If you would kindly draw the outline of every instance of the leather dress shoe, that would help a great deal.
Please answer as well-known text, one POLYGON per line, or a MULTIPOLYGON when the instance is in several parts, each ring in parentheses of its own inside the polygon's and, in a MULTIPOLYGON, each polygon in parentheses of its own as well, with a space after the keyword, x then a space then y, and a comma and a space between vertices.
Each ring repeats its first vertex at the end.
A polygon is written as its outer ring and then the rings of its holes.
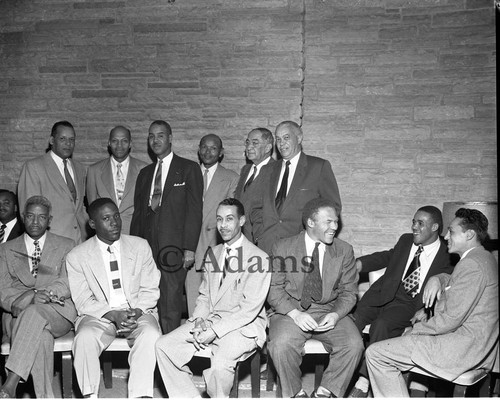
POLYGON ((309 397, 306 392, 302 389, 300 391, 293 396, 293 398, 309 398, 309 397))
POLYGON ((329 392, 329 394, 318 393, 315 389, 311 394, 310 398, 336 398, 336 396, 332 394, 334 393, 329 392))
POLYGON ((354 387, 351 391, 348 397, 349 398, 367 398, 368 396, 368 391, 366 392, 358 388, 354 387))

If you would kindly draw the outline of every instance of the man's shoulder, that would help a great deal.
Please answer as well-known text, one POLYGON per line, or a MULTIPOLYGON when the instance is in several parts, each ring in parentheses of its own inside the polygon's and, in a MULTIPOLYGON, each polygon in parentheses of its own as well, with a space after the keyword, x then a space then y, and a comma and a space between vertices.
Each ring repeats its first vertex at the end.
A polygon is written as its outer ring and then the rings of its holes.
POLYGON ((130 165, 133 166, 139 167, 141 169, 149 165, 148 163, 140 159, 130 156, 129 157, 130 165))
POLYGON ((236 172, 225 167, 219 164, 218 169, 217 167, 216 173, 218 172, 222 178, 227 178, 233 180, 237 180, 239 176, 236 172))
POLYGON ((25 167, 38 167, 43 165, 50 161, 52 159, 49 153, 45 153, 45 154, 39 156, 28 160, 24 163, 25 167))
MULTIPOLYGON (((317 165, 330 164, 328 160, 315 156, 310 155, 303 153, 302 152, 301 156, 307 163, 307 164, 312 166, 317 165)), ((299 161, 300 163, 300 158, 299 161)))
POLYGON ((66 237, 49 232, 47 232, 47 238, 46 240, 55 244, 59 246, 71 247, 71 248, 75 247, 75 243, 74 240, 66 237))
POLYGON ((149 246, 148 241, 140 237, 126 234, 121 234, 120 236, 120 240, 127 248, 134 249, 134 250, 140 247, 148 248, 149 246))
POLYGON ((199 164, 196 162, 192 160, 179 156, 178 155, 174 153, 173 155, 172 162, 185 167, 189 167, 191 168, 195 167, 199 169, 199 164))
POLYGON ((90 173, 100 171, 107 165, 109 165, 109 158, 107 158, 96 162, 92 164, 88 167, 88 172, 90 173))
POLYGON ((346 251, 353 251, 353 246, 347 242, 343 240, 336 237, 335 236, 333 243, 337 250, 346 251))
POLYGON ((299 242, 304 240, 305 231, 301 231, 300 233, 290 237, 278 239, 275 243, 273 247, 277 249, 284 250, 288 253, 291 252, 293 253, 296 249, 296 247, 299 242))

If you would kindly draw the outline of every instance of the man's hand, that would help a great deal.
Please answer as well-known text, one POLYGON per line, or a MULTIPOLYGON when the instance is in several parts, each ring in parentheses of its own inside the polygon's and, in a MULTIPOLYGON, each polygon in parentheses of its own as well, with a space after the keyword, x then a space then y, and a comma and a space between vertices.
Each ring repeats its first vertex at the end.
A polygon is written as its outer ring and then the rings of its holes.
POLYGON ((297 309, 290 311, 287 315, 291 317, 296 324, 302 330, 306 332, 315 330, 318 326, 318 324, 311 315, 305 312, 302 312, 297 309))
POLYGON ((335 328, 336 325, 339 319, 340 319, 338 314, 336 312, 332 312, 325 315, 319 323, 318 326, 314 331, 317 332, 323 332, 328 331, 335 328))
POLYGON ((183 268, 187 270, 194 264, 195 256, 194 258, 195 253, 193 251, 185 249, 184 251, 184 255, 183 268))
POLYGON ((217 336, 216 335, 212 328, 210 328, 206 330, 201 332, 198 336, 197 342, 200 344, 205 346, 213 342, 217 336))
POLYGON ((21 312, 31 304, 34 303, 35 292, 31 290, 28 290, 14 300, 11 307, 12 314, 14 317, 18 317, 21 312))
POLYGON ((137 321, 143 314, 142 310, 138 308, 134 308, 136 309, 128 309, 126 310, 127 318, 125 321, 121 322, 121 326, 122 327, 118 326, 117 333, 120 334, 124 334, 129 333, 134 330, 138 327, 138 323, 137 321))
POLYGON ((427 313, 426 313, 424 308, 420 308, 411 319, 410 321, 412 324, 413 325, 419 322, 425 322, 428 320, 427 313))
POLYGON ((129 310, 112 310, 105 314, 103 317, 115 324, 117 330, 117 334, 129 333, 132 329, 128 328, 134 324, 129 321, 129 310))
POLYGON ((355 262, 355 266, 358 273, 361 273, 362 267, 362 263, 358 258, 355 262))
POLYGON ((440 300, 442 294, 442 290, 441 285, 439 279, 435 276, 429 278, 425 286, 423 294, 423 301, 424 307, 429 308, 433 306, 435 299, 440 300))

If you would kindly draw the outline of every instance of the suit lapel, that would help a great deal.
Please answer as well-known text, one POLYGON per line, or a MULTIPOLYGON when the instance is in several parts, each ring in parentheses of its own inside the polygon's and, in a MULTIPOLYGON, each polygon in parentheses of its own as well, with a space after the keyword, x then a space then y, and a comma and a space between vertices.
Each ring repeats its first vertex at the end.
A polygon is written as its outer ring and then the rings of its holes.
POLYGON ((109 296, 110 296, 107 276, 105 268, 109 267, 105 265, 96 236, 95 236, 88 240, 93 240, 95 243, 88 247, 87 257, 86 258, 88 267, 94 276, 97 282, 105 296, 107 301, 109 302, 109 296), (92 249, 92 251, 89 250, 92 249))
MULTIPOLYGON (((223 281, 217 293, 214 305, 221 299, 225 292, 233 286, 235 281, 240 278, 242 272, 239 265, 238 266, 239 261, 242 262, 241 267, 245 267, 243 264, 243 260, 246 260, 245 253, 246 244, 245 242, 246 238, 244 238, 241 247, 237 249, 237 254, 231 254, 232 258, 230 260, 230 272, 226 274, 226 276, 223 281)), ((224 265, 222 263, 221 267, 224 265)))
POLYGON ((129 167, 125 184, 124 192, 122 200, 122 203, 124 198, 131 193, 133 187, 137 177, 139 168, 137 163, 135 159, 133 157, 129 156, 129 167))
POLYGON ((238 183, 237 187, 235 191, 235 197, 240 199, 243 195, 243 189, 245 184, 246 178, 248 175, 249 170, 252 168, 253 164, 245 164, 242 169, 241 172, 240 179, 238 183))
MULTIPOLYGON (((280 174, 282 166, 282 161, 275 163, 272 167, 271 175, 270 180, 270 186, 268 189, 270 192, 270 198, 272 202, 273 206, 275 203, 276 193, 277 193, 280 174)), ((272 209, 273 209, 276 215, 278 215, 277 212, 275 205, 272 209)))
POLYGON ((297 250, 297 255, 303 255, 297 260, 297 271, 290 274, 295 281, 296 286, 299 294, 302 294, 304 284, 305 276, 305 270, 307 270, 307 266, 302 265, 303 260, 305 260, 307 256, 307 252, 305 244, 305 232, 303 232, 299 235, 295 246, 294 246, 297 250))
MULTIPOLYGON (((47 175, 50 177, 53 182, 57 183, 62 191, 66 194, 73 204, 73 198, 66 183, 50 153, 46 153, 44 159, 45 167, 47 171, 47 175)), ((75 176, 76 179, 76 168, 74 168, 75 176)), ((75 181, 75 185, 78 191, 78 186, 75 181)))
POLYGON ((306 174, 307 168, 307 162, 305 154, 301 153, 298 160, 294 175, 282 208, 282 213, 286 209, 288 205, 294 202, 294 198, 298 193, 306 174))
POLYGON ((218 264, 218 269, 216 266, 212 266, 212 273, 208 274, 209 280, 208 284, 210 293, 210 298, 211 308, 215 305, 217 298, 220 298, 219 293, 221 288, 219 288, 223 265, 222 250, 223 252, 224 246, 220 245, 214 248, 214 253, 215 260, 218 264))
POLYGON ((167 203, 164 200, 167 198, 169 193, 173 188, 176 181, 176 177, 181 174, 178 158, 174 153, 169 169, 163 190, 162 199, 162 205, 167 203))
POLYGON ((336 255, 336 246, 335 241, 329 247, 327 244, 323 262, 322 287, 322 297, 321 302, 326 301, 330 298, 330 294, 341 274, 341 263, 337 262, 338 258, 336 255))
POLYGON ((58 266, 54 264, 57 262, 59 253, 58 248, 53 235, 48 231, 47 234, 42 252, 41 254, 40 263, 38 267, 37 286, 44 286, 49 283, 53 280, 55 275, 53 270, 56 270, 58 266))
MULTIPOLYGON (((80 189, 85 187, 85 183, 82 185, 80 185, 80 182, 85 182, 85 174, 84 169, 71 158, 71 165, 72 165, 75 177, 74 182, 76 188, 77 194, 77 199, 82 199, 82 203, 85 193, 82 193, 80 189)), ((69 189, 67 187, 66 182, 64 182, 68 191, 69 193, 69 189)), ((73 199, 70 193, 71 199, 72 201, 73 199)))
POLYGON ((116 191, 115 192, 114 182, 112 174, 111 160, 109 158, 103 167, 101 175, 101 179, 111 199, 117 204, 116 191))
POLYGON ((204 217, 214 218, 213 217, 210 212, 213 208, 217 206, 218 202, 217 199, 220 194, 220 188, 222 183, 223 171, 224 167, 218 165, 216 170, 205 195, 204 202, 204 211, 203 213, 204 217))
POLYGON ((24 241, 24 236, 22 235, 12 241, 11 254, 12 252, 12 269, 15 273, 21 282, 28 287, 34 287, 36 281, 32 274, 30 270, 29 261, 29 256, 24 241))
POLYGON ((121 264, 120 266, 121 270, 121 276, 124 294, 127 299, 131 299, 130 286, 130 278, 133 274, 132 265, 133 267, 134 256, 132 252, 132 247, 127 242, 126 238, 122 236, 120 240, 121 264))

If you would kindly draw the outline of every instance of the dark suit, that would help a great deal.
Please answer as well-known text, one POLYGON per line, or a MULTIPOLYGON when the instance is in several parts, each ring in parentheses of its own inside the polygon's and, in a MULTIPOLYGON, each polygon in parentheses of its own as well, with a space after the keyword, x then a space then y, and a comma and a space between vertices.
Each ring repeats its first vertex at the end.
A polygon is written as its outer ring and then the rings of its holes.
POLYGON ((18 219, 17 219, 15 224, 9 234, 4 243, 8 241, 12 240, 18 237, 24 233, 24 226, 20 220, 18 219))
POLYGON ((307 311, 318 323, 326 314, 334 312, 338 314, 339 319, 334 329, 321 333, 303 332, 287 314, 294 309, 304 312, 300 304, 308 265, 304 231, 298 235, 277 241, 272 249, 273 271, 268 299, 272 313, 270 318, 269 337, 269 351, 279 376, 283 391, 283 397, 292 397, 302 388, 300 365, 302 361, 302 351, 306 340, 312 338, 321 341, 330 354, 330 361, 323 376, 322 385, 338 397, 342 397, 362 355, 363 347, 362 340, 350 318, 345 318, 356 302, 358 275, 355 266, 355 260, 352 246, 339 239, 335 238, 332 245, 326 246, 322 271, 322 299, 317 303, 313 303, 307 311))
POLYGON ((182 256, 185 249, 195 252, 199 238, 202 220, 202 214, 203 178, 198 164, 173 154, 172 160, 164 186, 161 199, 161 207, 154 213, 149 206, 150 194, 156 163, 151 164, 141 170, 137 179, 134 201, 134 212, 131 225, 131 234, 145 238, 150 244, 157 265, 161 270, 159 308, 160 324, 164 333, 170 332, 180 325, 183 305, 183 289, 187 271, 182 266, 182 256))
POLYGON ((22 295, 35 289, 53 291, 57 296, 66 298, 64 307, 56 303, 27 305, 17 318, 12 318, 13 325, 10 355, 5 367, 25 380, 31 372, 37 397, 54 397, 52 388, 53 370, 53 350, 54 338, 64 335, 70 330, 76 317, 76 310, 71 298, 64 261, 65 256, 74 247, 74 241, 48 232, 46 238, 42 252, 36 280, 30 271, 26 246, 23 235, 13 240, 0 245, 0 298, 2 307, 10 313, 14 302, 22 295))
MULTIPOLYGON (((413 235, 409 233, 402 235, 393 249, 387 251, 377 252, 360 258, 363 272, 369 272, 388 267, 383 276, 373 283, 358 303, 352 317, 360 333, 367 324, 371 324, 369 334, 369 344, 401 335, 406 327, 410 326, 410 320, 418 309, 422 307, 422 290, 413 298, 406 294, 401 283, 413 242, 413 235)), ((445 242, 441 239, 440 247, 423 282, 422 289, 430 277, 442 273, 451 273, 453 269, 450 263, 450 259, 445 242)), ((366 367, 363 362, 360 372, 363 376, 367 377, 366 367)))
POLYGON ((301 153, 298 162, 292 182, 280 213, 276 210, 275 201, 282 164, 282 162, 277 162, 263 167, 260 173, 262 177, 258 184, 258 189, 257 199, 250 216, 254 234, 254 241, 264 251, 269 254, 273 244, 279 239, 289 237, 297 234, 303 229, 302 218, 302 211, 304 206, 309 200, 320 197, 329 199, 333 202, 339 213, 341 209, 341 200, 336 180, 329 162, 323 159, 301 153))

